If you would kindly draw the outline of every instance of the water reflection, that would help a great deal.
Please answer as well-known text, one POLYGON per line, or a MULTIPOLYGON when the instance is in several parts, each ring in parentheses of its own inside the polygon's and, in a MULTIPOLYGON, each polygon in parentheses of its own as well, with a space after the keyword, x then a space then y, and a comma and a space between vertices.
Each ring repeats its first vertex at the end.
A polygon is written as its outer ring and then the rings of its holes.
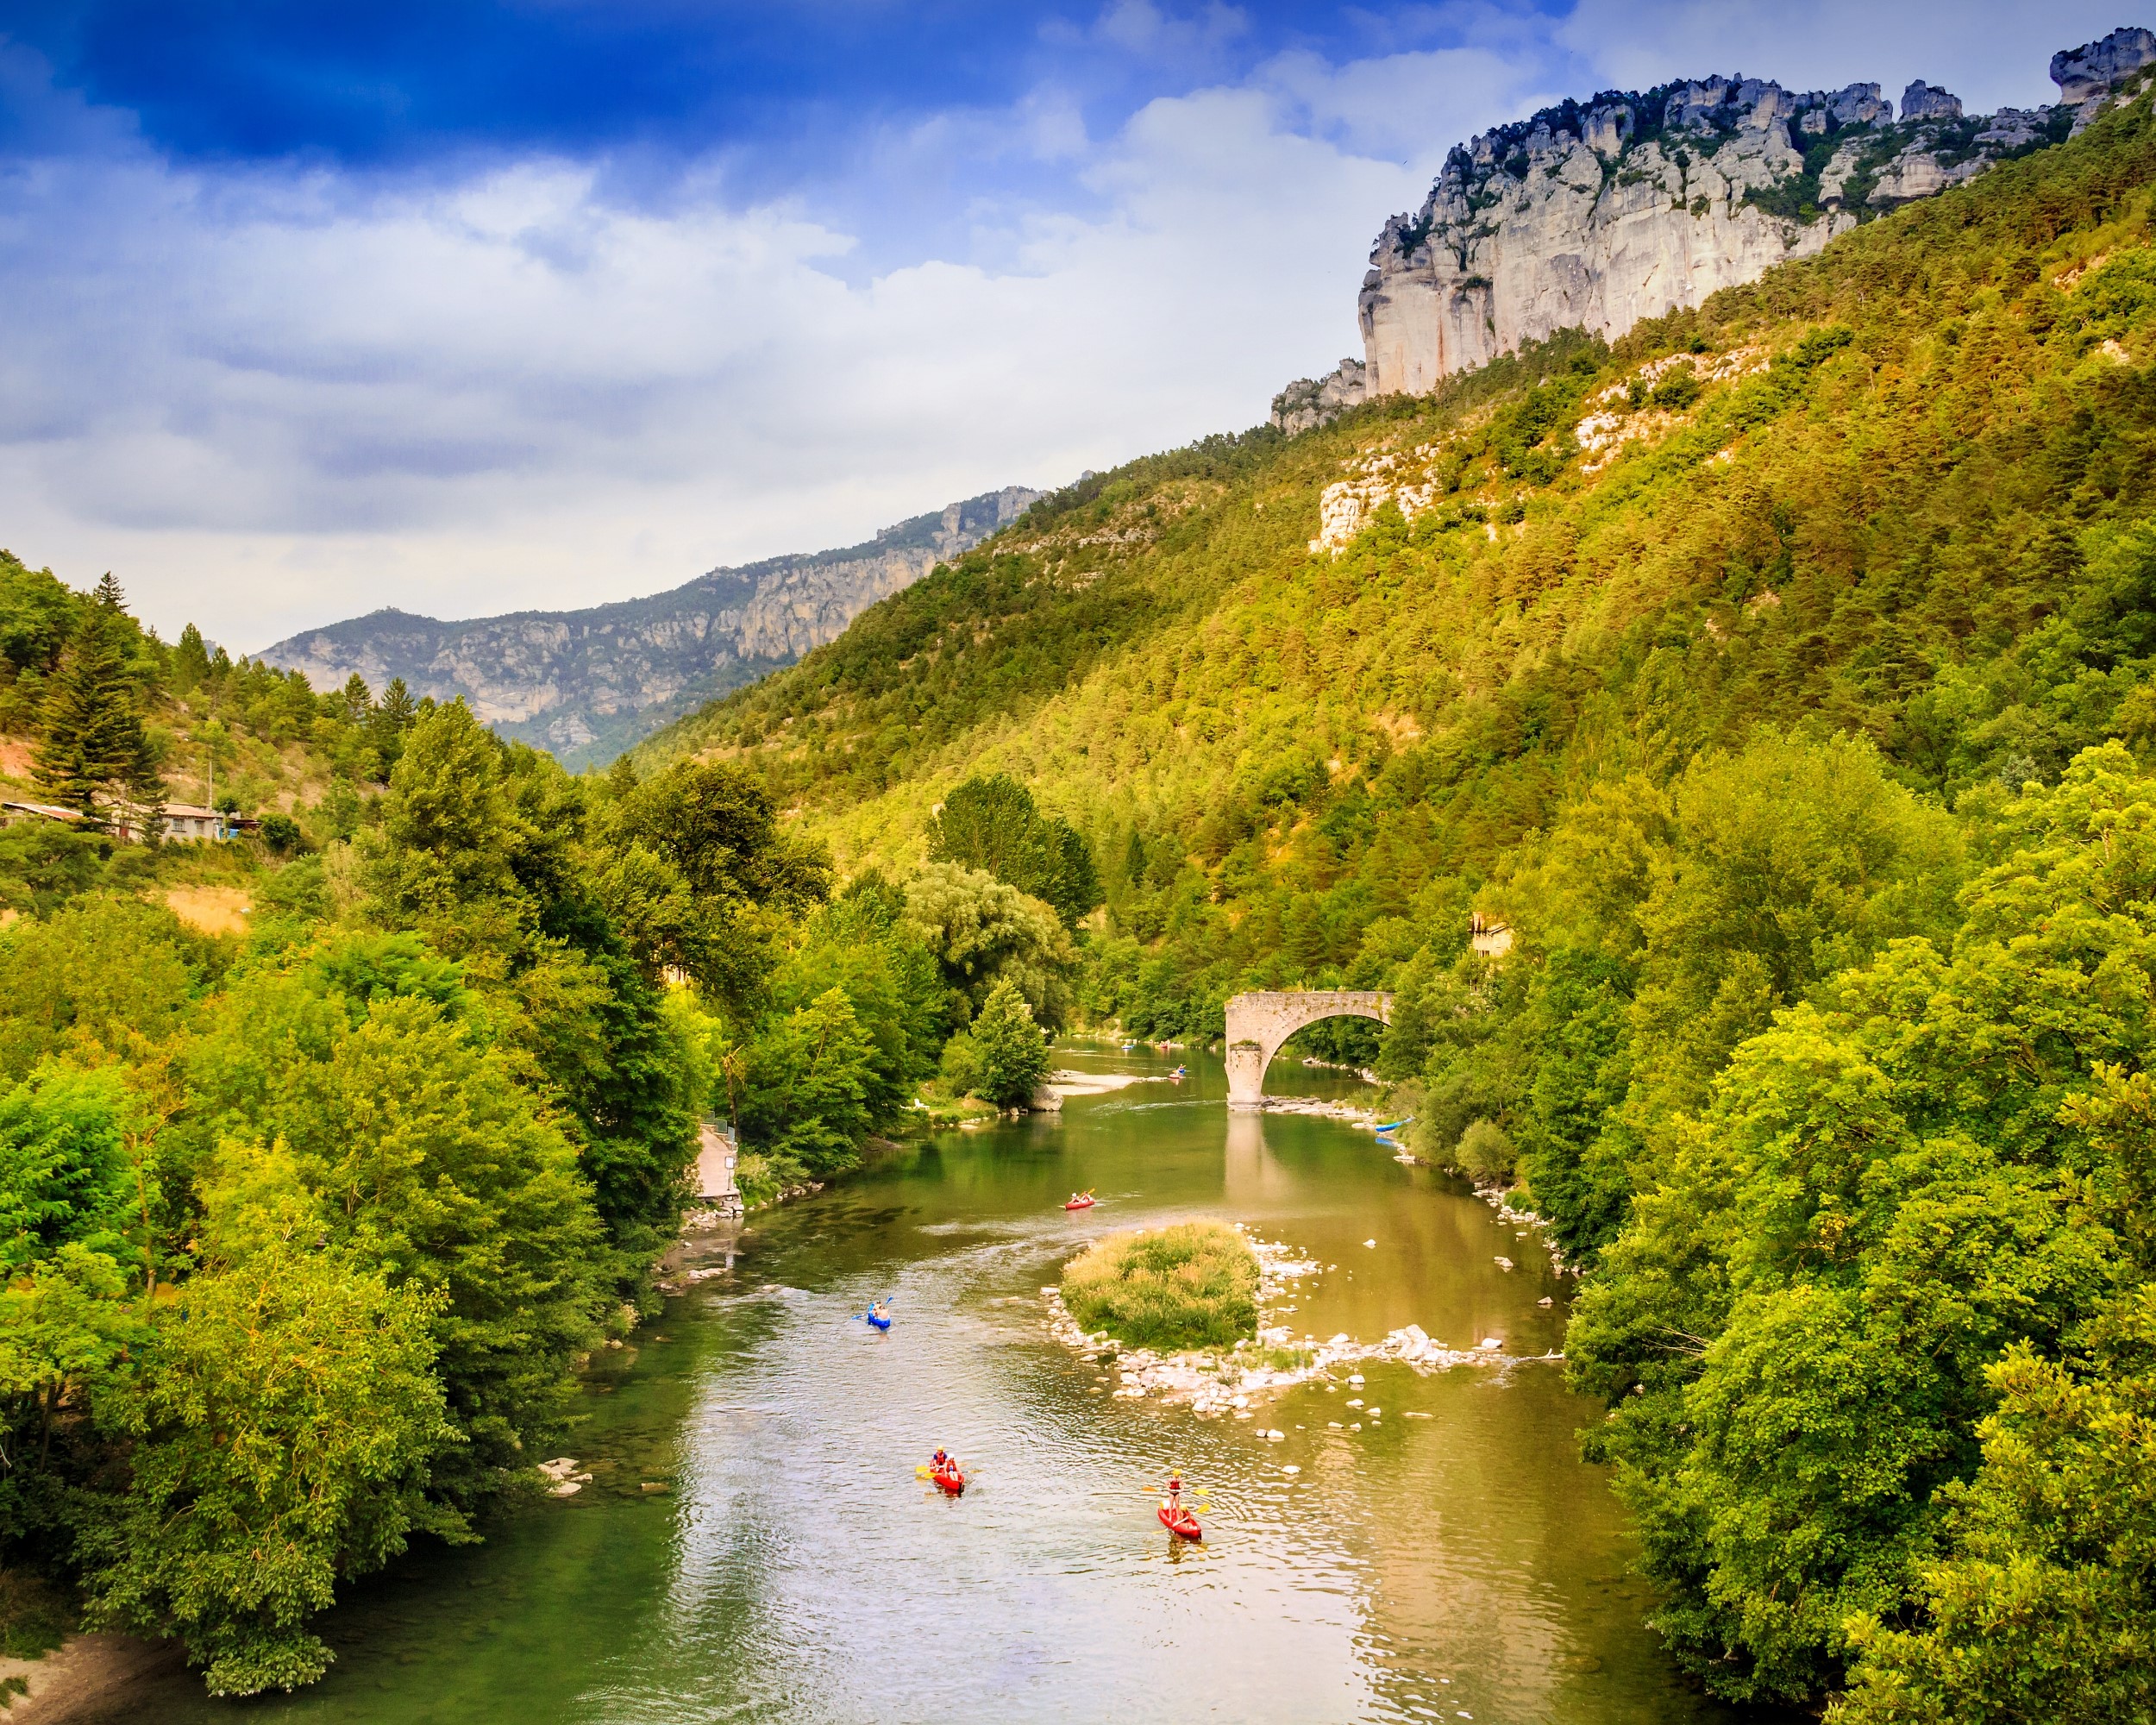
MULTIPOLYGON (((1300 1333, 1376 1338, 1408 1322, 1457 1346, 1498 1336, 1518 1355, 1559 1344, 1563 1290, 1533 1243, 1467 1192, 1391 1159, 1363 1131, 1306 1115, 1228 1115, 1218 1069, 1194 1058, 1188 1083, 1150 1082, 1070 1103, 1062 1117, 950 1136, 889 1159, 820 1197, 756 1219, 733 1267, 671 1306, 655 1336, 605 1362, 570 1448, 596 1476, 587 1493, 501 1527, 479 1551, 417 1553, 329 1620, 341 1663, 328 1684, 248 1709, 274 1719, 518 1725, 698 1721, 1454 1719, 1611 1724, 1717 1717, 1677 1683, 1645 1631, 1620 1519, 1600 1477, 1576 1461, 1573 1429, 1587 1414, 1546 1364, 1422 1377, 1401 1365, 1368 1366, 1363 1384, 1306 1384, 1239 1421, 1115 1399, 1113 1373, 1048 1338, 1038 1289, 1091 1237, 1199 1213, 1238 1220, 1332 1266, 1281 1315, 1300 1333), (1205 1545, 1175 1542, 1154 1519, 1152 1490, 1171 1465, 1209 1492, 1205 1545), (973 1477, 962 1500, 944 1500, 913 1474, 938 1444, 956 1451, 973 1477), (881 1335, 852 1318, 876 1294, 893 1294, 898 1323, 881 1335), (1094 1211, 1064 1213, 1062 1198, 1085 1186, 1102 1195, 1094 1211)), ((191 1721, 236 1716, 180 1682, 135 1695, 114 1719, 191 1721)), ((1145 1056, 1073 1054, 1096 1070, 1132 1067, 1145 1056)))

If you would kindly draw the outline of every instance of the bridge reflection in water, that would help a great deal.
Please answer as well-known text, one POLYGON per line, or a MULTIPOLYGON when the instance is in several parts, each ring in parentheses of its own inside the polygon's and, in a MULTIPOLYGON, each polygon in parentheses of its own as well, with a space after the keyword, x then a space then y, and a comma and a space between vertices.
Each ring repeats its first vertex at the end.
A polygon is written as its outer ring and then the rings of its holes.
POLYGON ((1246 1110, 1262 1107, 1264 1076, 1271 1058, 1297 1030, 1324 1019, 1345 1016, 1361 1017, 1389 1025, 1394 997, 1390 993, 1371 990, 1307 990, 1245 993, 1231 998, 1225 1004, 1225 1062, 1231 1109, 1246 1110))

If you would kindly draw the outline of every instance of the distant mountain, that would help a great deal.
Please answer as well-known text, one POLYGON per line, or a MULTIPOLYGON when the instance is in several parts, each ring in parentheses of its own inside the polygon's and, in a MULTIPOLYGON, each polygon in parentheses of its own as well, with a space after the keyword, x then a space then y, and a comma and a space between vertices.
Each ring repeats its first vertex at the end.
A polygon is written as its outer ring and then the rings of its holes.
POLYGON ((341 685, 355 671, 377 691, 399 675, 416 696, 461 697, 498 732, 547 749, 573 769, 607 762, 662 725, 716 697, 795 662, 812 648, 836 637, 862 609, 907 586, 1017 518, 1040 493, 1012 486, 903 522, 854 547, 715 569, 667 593, 581 610, 524 612, 450 623, 389 609, 293 636, 257 656, 277 667, 304 672, 319 690, 341 685))

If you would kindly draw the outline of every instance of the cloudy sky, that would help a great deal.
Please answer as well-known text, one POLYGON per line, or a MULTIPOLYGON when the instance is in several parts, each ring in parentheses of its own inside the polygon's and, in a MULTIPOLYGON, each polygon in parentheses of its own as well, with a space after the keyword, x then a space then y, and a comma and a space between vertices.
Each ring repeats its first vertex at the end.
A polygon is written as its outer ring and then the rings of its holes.
POLYGON ((85 587, 108 568, 168 636, 190 618, 237 650, 387 604, 443 617, 595 603, 664 589, 714 565, 852 542, 894 520, 1004 483, 1056 484, 1135 455, 1259 422, 1275 389, 1357 350, 1353 296, 1383 216, 1417 205, 1451 143, 1561 96, 1736 71, 1802 87, 1941 81, 1977 110, 2050 100, 2049 54, 2145 17, 2117 0, 1906 4, 1898 0, 1492 0, 1329 7, 1124 0, 1038 7, 1016 0, 0 0, 0 544, 85 587))

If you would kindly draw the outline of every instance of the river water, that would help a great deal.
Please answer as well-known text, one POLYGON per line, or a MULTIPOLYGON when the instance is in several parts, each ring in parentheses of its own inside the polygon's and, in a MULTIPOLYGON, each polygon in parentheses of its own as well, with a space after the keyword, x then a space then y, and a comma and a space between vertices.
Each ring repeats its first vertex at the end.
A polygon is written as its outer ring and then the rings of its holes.
MULTIPOLYGON (((1114 1374, 1052 1339, 1039 1289, 1093 1236, 1200 1214, 1240 1221, 1330 1267, 1271 1320, 1373 1341, 1410 1322, 1458 1348, 1497 1337, 1512 1357, 1561 1349, 1565 1289, 1538 1243, 1452 1180, 1393 1161, 1366 1130, 1313 1115, 1229 1116, 1219 1066, 1192 1056, 1189 1081, 1165 1082, 1169 1060, 1095 1048, 1061 1053, 1069 1067, 1151 1076, 1062 1112, 911 1146, 828 1192, 755 1218, 724 1272, 699 1283, 630 1347, 599 1357, 570 1452, 596 1477, 580 1496, 514 1517, 477 1548, 419 1551, 359 1587, 322 1625, 339 1659, 321 1685, 236 1709, 177 1675, 129 1695, 110 1719, 437 1725, 667 1725, 668 1722, 1324 1721, 1429 1719, 1601 1725, 1727 1719, 1678 1681, 1640 1621, 1651 1606, 1604 1477, 1577 1460, 1575 1431, 1596 1411, 1567 1393, 1551 1363, 1432 1373, 1382 1363, 1277 1394, 1244 1422, 1113 1397, 1114 1374), (1175 1465, 1208 1499, 1203 1545, 1174 1543, 1154 1518, 1158 1480, 1175 1465), (914 1470, 940 1443, 973 1477, 962 1500, 943 1500, 914 1470), (877 1294, 895 1295, 897 1323, 883 1334, 849 1317, 877 1294), (1066 1214, 1061 1200, 1089 1186, 1100 1206, 1066 1214)), ((1353 1088, 1290 1067, 1268 1088, 1311 1095, 1353 1088)))

